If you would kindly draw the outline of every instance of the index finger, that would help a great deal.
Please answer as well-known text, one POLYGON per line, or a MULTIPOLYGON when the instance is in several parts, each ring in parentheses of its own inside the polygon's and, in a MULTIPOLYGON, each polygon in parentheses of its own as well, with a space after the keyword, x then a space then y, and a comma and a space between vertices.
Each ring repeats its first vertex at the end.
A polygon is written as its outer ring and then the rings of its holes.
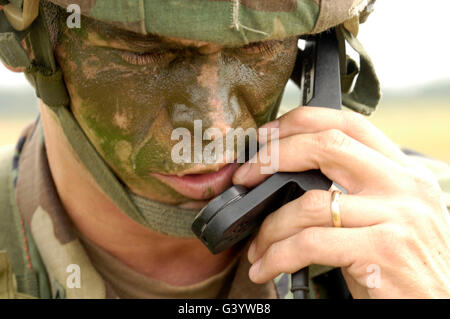
MULTIPOLYGON (((297 134, 315 133, 328 130, 335 129, 339 130, 358 141, 375 150, 381 153, 392 160, 402 165, 408 165, 408 159, 396 144, 371 123, 361 114, 350 111, 344 111, 320 107, 313 107, 303 106, 295 109, 285 114, 278 119, 268 123, 260 128, 278 128, 279 139, 297 134)), ((268 139, 270 142, 270 133, 268 139)))
POLYGON ((254 263, 250 269, 249 274, 252 281, 256 283, 264 283, 274 278, 281 273, 293 273, 312 264, 317 264, 335 267, 349 267, 359 259, 370 247, 367 240, 367 230, 364 228, 342 228, 310 227, 288 238, 271 245, 260 259, 254 263))

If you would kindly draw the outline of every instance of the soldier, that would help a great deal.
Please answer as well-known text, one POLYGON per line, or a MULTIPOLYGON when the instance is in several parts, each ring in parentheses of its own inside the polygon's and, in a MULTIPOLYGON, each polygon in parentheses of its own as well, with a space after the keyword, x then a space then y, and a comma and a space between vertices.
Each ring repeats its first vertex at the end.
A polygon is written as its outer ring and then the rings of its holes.
POLYGON ((343 87, 346 105, 359 112, 368 113, 375 107, 380 92, 369 60, 355 39, 358 25, 369 13, 374 1, 290 1, 205 0, 193 1, 81 1, 50 0, 34 1, 2 0, 0 57, 12 69, 24 71, 40 97, 40 118, 25 130, 14 151, 3 149, 1 159, 0 270, 0 297, 81 298, 288 298, 286 274, 310 265, 311 297, 346 297, 349 291, 354 298, 427 297, 450 297, 449 195, 441 190, 450 188, 448 165, 420 157, 409 157, 358 113, 300 106, 275 121, 283 90, 296 65, 298 36, 338 27, 340 35, 356 47, 362 56, 361 73, 354 88, 350 93, 354 63, 344 60, 343 87), (190 230, 193 218, 208 201, 234 183, 253 187, 268 177, 260 173, 260 164, 176 163, 171 160, 172 129, 180 127, 193 131, 195 120, 201 120, 204 126, 217 129, 263 127, 279 129, 279 170, 292 172, 319 169, 348 192, 310 191, 268 216, 254 239, 212 256, 190 230), (82 9, 81 28, 68 28, 66 7, 75 3, 82 9))

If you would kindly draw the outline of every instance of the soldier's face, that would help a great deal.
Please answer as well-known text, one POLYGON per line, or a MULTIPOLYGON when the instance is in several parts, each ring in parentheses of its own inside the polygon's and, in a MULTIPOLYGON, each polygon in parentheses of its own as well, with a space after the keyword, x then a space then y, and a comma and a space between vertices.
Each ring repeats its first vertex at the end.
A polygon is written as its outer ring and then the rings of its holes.
POLYGON ((215 127, 225 133, 226 128, 244 128, 257 127, 274 118, 278 110, 280 97, 292 71, 297 51, 297 38, 253 44, 237 48, 228 48, 208 43, 137 35, 119 32, 114 28, 85 19, 82 29, 64 29, 56 52, 71 99, 72 112, 93 145, 119 178, 136 194, 170 204, 183 204, 195 206, 195 202, 211 198, 230 186, 232 173, 236 165, 176 164, 171 157, 172 148, 179 140, 171 140, 172 131, 176 128, 183 127, 191 131, 194 137, 194 120, 201 120, 203 130, 215 127), (202 176, 192 175, 182 178, 169 175, 202 174, 213 172, 219 168, 219 172, 202 176))

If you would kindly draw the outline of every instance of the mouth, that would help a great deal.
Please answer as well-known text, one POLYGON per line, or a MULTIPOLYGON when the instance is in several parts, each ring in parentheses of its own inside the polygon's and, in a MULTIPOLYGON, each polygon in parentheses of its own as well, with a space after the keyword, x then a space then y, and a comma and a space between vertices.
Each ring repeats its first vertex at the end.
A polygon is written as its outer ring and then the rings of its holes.
POLYGON ((232 177, 234 173, 239 167, 239 163, 231 163, 224 166, 215 172, 202 174, 188 174, 183 176, 173 175, 169 175, 158 173, 152 173, 152 175, 162 182, 170 187, 183 196, 196 200, 207 200, 216 196, 232 186, 232 177))

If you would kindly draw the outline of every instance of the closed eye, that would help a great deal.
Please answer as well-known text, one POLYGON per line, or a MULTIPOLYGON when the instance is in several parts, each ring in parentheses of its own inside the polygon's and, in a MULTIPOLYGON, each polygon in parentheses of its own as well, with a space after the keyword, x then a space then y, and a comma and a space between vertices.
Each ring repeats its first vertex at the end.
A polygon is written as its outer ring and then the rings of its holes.
POLYGON ((120 50, 120 55, 122 59, 129 63, 133 65, 147 65, 163 61, 172 59, 175 55, 170 51, 166 51, 144 52, 137 52, 120 50))
POLYGON ((280 41, 272 40, 268 40, 270 41, 255 42, 236 49, 237 50, 245 54, 272 54, 276 53, 276 50, 280 47, 282 42, 280 41))

